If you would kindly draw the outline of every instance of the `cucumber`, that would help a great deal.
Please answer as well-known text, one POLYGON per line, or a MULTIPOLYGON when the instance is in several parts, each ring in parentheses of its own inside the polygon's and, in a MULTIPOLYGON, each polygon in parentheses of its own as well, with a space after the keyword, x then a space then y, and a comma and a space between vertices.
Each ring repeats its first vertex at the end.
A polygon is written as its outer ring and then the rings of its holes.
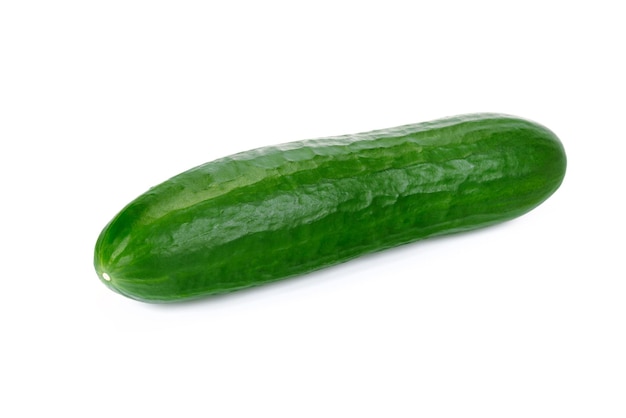
POLYGON ((173 302, 229 292, 306 273, 363 255, 430 237, 470 230, 509 220, 530 211, 554 193, 563 181, 566 168, 566 156, 560 140, 547 128, 525 119, 499 114, 471 114, 365 133, 294 142, 247 151, 213 161, 184 172, 149 190, 126 206, 102 231, 95 246, 94 264, 98 276, 107 286, 125 296, 145 302, 173 302))

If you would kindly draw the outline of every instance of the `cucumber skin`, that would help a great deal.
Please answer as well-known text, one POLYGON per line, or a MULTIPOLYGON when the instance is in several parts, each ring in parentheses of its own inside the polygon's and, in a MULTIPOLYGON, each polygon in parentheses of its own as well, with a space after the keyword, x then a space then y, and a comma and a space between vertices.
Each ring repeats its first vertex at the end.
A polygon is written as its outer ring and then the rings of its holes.
POLYGON ((470 114, 366 133, 295 142, 247 151, 207 163, 180 174, 149 190, 129 204, 104 228, 96 243, 94 259, 95 268, 101 280, 113 290, 133 299, 148 302, 174 302, 233 291, 302 274, 373 252, 430 237, 474 229, 515 218, 533 209, 555 192, 562 182, 566 169, 566 156, 561 142, 551 131, 531 121, 500 114, 470 114))

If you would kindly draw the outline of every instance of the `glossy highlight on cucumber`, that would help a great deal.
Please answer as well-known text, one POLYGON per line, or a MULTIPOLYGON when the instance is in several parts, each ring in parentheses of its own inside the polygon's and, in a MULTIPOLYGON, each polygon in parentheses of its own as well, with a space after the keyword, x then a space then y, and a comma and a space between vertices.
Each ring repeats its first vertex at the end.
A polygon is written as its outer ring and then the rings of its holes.
POLYGON ((560 140, 549 129, 531 121, 507 115, 482 113, 465 115, 364 133, 293 142, 251 150, 216 160, 188 170, 150 189, 123 208, 102 231, 95 246, 94 265, 99 278, 114 291, 137 300, 156 303, 181 301, 234 291, 303 274, 371 253, 430 237, 475 229, 515 218, 535 208, 555 192, 562 182, 566 169, 566 156, 560 140))

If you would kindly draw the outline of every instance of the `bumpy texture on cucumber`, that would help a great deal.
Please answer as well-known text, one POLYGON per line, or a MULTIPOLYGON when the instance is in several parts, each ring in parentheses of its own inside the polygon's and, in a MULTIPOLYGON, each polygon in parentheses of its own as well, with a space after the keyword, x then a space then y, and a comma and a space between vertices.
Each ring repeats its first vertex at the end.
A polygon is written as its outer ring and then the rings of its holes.
POLYGON ((295 142, 243 152, 202 165, 178 175, 151 189, 126 206, 103 230, 96 243, 94 262, 99 277, 110 288, 130 298, 150 302, 172 302, 228 292, 298 275, 348 260, 358 256, 434 236, 469 230, 508 220, 528 212, 549 197, 561 185, 566 169, 566 156, 560 140, 545 127, 524 119, 498 114, 471 114, 366 133, 295 142))

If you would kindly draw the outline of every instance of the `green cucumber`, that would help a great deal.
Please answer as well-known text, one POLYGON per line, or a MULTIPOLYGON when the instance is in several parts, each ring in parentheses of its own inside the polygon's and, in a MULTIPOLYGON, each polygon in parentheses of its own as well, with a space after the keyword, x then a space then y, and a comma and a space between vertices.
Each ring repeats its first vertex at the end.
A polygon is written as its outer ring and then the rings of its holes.
POLYGON ((96 243, 94 261, 98 276, 110 288, 130 298, 148 302, 173 302, 233 291, 302 274, 370 253, 429 237, 469 230, 512 219, 533 209, 557 190, 565 175, 566 157, 562 144, 549 129, 530 121, 501 114, 471 114, 365 133, 294 142, 247 151, 207 163, 180 174, 149 190, 129 204, 104 228, 96 243))

